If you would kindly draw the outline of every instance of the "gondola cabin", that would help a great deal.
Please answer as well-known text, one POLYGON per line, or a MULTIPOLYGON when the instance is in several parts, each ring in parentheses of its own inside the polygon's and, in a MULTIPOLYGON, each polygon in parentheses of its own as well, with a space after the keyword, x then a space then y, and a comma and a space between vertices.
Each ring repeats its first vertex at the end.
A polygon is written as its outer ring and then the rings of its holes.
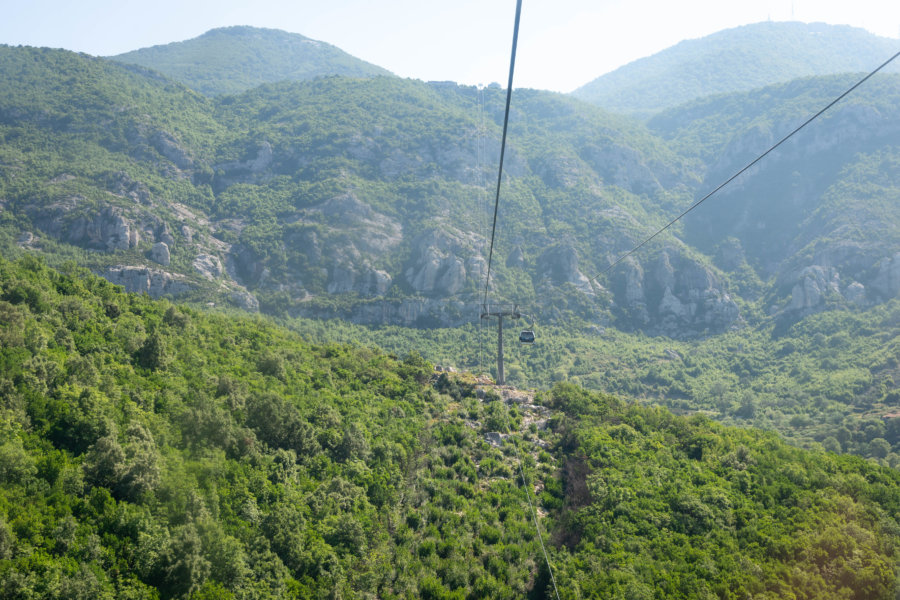
POLYGON ((533 330, 524 330, 520 333, 519 340, 521 343, 532 344, 535 340, 535 336, 533 330))

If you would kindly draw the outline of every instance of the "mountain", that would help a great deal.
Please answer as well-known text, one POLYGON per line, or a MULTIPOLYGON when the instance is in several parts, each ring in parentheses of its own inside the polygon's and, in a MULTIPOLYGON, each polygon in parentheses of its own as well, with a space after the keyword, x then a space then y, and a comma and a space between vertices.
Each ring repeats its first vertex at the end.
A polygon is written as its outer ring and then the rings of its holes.
POLYGON ((265 83, 287 80, 304 80, 326 75, 341 75, 349 77, 391 76, 389 71, 356 58, 332 45, 284 31, 243 26, 212 29, 195 39, 141 49, 110 57, 117 61, 151 68, 206 95, 213 96, 244 91, 265 83))
MULTIPOLYGON (((498 152, 504 92, 383 77, 360 79, 335 76, 262 86, 239 95, 208 99, 144 69, 60 51, 5 48, 0 114, 6 133, 3 162, 7 247, 80 254, 82 263, 132 291, 200 298, 210 294, 275 314, 418 326, 449 326, 464 323, 483 286, 490 224, 489 186, 498 152)), ((883 74, 809 130, 779 151, 782 160, 760 164, 767 177, 747 178, 611 272, 591 280, 635 244, 846 86, 847 79, 807 79, 750 93, 705 100, 642 125, 563 95, 531 90, 518 91, 513 113, 494 278, 496 296, 530 307, 549 323, 577 316, 597 324, 689 339, 739 328, 756 310, 793 319, 832 306, 877 304, 896 296, 897 235, 893 215, 896 77, 883 74), (868 220, 866 228, 853 227, 826 207, 848 202, 847 192, 868 220), (737 202, 746 215, 735 221, 730 202, 737 202)))
MULTIPOLYGON (((647 118, 662 110, 708 95, 745 91, 808 76, 871 71, 900 49, 896 40, 879 37, 857 28, 816 23, 810 24, 795 22, 764 22, 721 31, 696 40, 687 40, 651 56, 632 62, 594 80, 573 92, 574 96, 608 110, 647 118)), ((900 65, 889 66, 890 72, 898 72, 900 65)))
POLYGON ((718 425, 701 416, 685 417, 563 384, 543 393, 480 385, 470 375, 438 377, 418 353, 399 358, 365 348, 306 342, 304 336, 252 315, 218 315, 128 293, 73 265, 58 273, 30 255, 14 263, 0 257, 0 583, 4 597, 163 598, 553 598, 541 545, 545 545, 561 594, 620 599, 758 596, 887 600, 896 596, 900 472, 855 457, 793 448, 769 432, 718 425))
MULTIPOLYGON (((251 290, 266 310, 309 315, 340 314, 358 321, 450 324, 459 321, 463 294, 473 297, 481 286, 486 259, 487 183, 495 167, 488 161, 499 145, 503 92, 383 78, 363 80, 333 77, 304 82, 275 84, 213 102, 142 71, 65 52, 10 48, 4 125, 9 128, 7 214, 23 217, 10 241, 28 233, 26 247, 37 248, 52 240, 107 254, 89 253, 86 264, 132 290, 156 294, 212 287, 232 291, 251 304, 242 291, 251 290), (125 104, 112 99, 126 88, 122 81, 142 73, 146 79, 134 91, 148 102, 125 104), (57 83, 61 77, 75 78, 90 93, 83 99, 57 83), (69 105, 67 118, 56 121, 44 117, 51 106, 69 105), (49 140, 39 151, 26 143, 30 135, 49 140), (11 76, 23 69, 32 74, 26 78, 11 76), (171 93, 173 101, 152 98, 171 93)), ((523 302, 572 290, 572 310, 604 311, 590 300, 602 292, 586 281, 612 251, 625 248, 657 220, 638 198, 665 202, 664 187, 686 196, 691 168, 643 128, 558 94, 523 91, 515 118, 521 125, 522 139, 509 147, 508 224, 502 227, 497 282, 515 287, 523 302), (591 205, 586 219, 571 218, 591 205), (593 237, 585 235, 592 227, 604 233, 593 237)), ((701 273, 711 272, 707 261, 684 248, 673 251, 673 261, 701 273)), ((705 315, 708 327, 727 328, 737 315, 726 299, 719 316, 705 315)), ((709 297, 713 310, 724 295, 713 274, 709 297)))
POLYGON ((733 185, 607 273, 592 277, 842 91, 853 78, 826 75, 693 100, 640 123, 565 95, 529 90, 514 91, 490 300, 519 303, 538 339, 531 345, 506 344, 510 379, 537 381, 545 391, 488 386, 482 377, 436 370, 422 356, 474 369, 492 362, 494 329, 478 325, 504 101, 504 91, 382 77, 324 76, 209 97, 146 67, 50 49, 0 47, 0 576, 2 597, 183 598, 540 598, 552 595, 542 542, 565 597, 636 598, 768 597, 886 599, 897 597, 900 499, 900 342, 897 75, 878 75, 733 185))
MULTIPOLYGON (((830 302, 854 302, 868 306, 894 297, 900 290, 900 213, 899 126, 900 82, 895 75, 882 75, 867 82, 866 90, 844 100, 781 147, 747 174, 685 219, 684 238, 694 246, 719 257, 719 264, 726 270, 739 269, 746 260, 762 278, 775 278, 766 309, 771 313, 815 310, 830 302)), ((667 138, 691 140, 682 150, 700 157, 708 165, 702 188, 711 189, 803 122, 798 115, 813 114, 857 80, 856 76, 836 76, 798 80, 749 92, 708 98, 662 113, 649 121, 650 127, 667 138), (728 129, 727 140, 714 132, 728 129)))
MULTIPOLYGON (((507 348, 511 378, 544 386, 566 379, 684 411, 704 411, 721 420, 776 429, 799 445, 822 444, 897 465, 900 439, 886 420, 896 411, 897 372, 889 340, 900 283, 896 205, 898 76, 881 73, 730 187, 607 273, 598 273, 849 86, 848 76, 805 78, 752 91, 699 99, 640 124, 564 95, 532 90, 515 92, 492 275, 491 302, 518 303, 540 340, 533 350, 507 348)), ((50 49, 0 48, 0 247, 4 256, 39 255, 56 267, 77 263, 134 293, 268 313, 295 324, 329 320, 325 340, 357 339, 407 352, 413 347, 473 369, 489 365, 486 331, 476 334, 483 289, 504 97, 501 91, 383 77, 363 79, 334 76, 265 85, 240 94, 209 98, 142 67, 50 49)))

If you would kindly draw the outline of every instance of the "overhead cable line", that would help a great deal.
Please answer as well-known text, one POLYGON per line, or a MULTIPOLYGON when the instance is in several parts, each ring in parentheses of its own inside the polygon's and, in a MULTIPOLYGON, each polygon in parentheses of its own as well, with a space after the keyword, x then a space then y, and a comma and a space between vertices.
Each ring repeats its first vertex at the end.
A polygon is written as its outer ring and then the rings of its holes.
POLYGON ((521 0, 517 0, 510 64, 501 145, 496 193, 495 199, 489 256, 483 304, 487 306, 487 297, 489 289, 492 260, 496 229, 501 185, 510 106, 518 35, 521 11, 521 0))
MULTIPOLYGON (((538 537, 557 600, 561 600, 560 599, 555 578, 544 542, 534 505, 526 478, 523 466, 523 461, 517 444, 514 439, 512 443, 516 453, 522 485, 525 492, 531 514, 538 537)), ((504 412, 508 430, 513 431, 507 408, 504 412)))
MULTIPOLYGON (((506 100, 497 183, 491 232, 491 238, 483 301, 483 310, 487 309, 487 300, 490 284, 490 279, 498 213, 500 192, 502 180, 503 166, 510 108, 517 43, 521 12, 522 0, 517 0, 506 100)), ((540 544, 557 600, 560 600, 555 578, 541 532, 536 512, 529 493, 521 456, 519 452, 518 445, 514 443, 523 485, 540 544)), ((509 428, 509 417, 507 412, 507 424, 509 428)))
POLYGON ((658 236, 719 191, 755 165, 773 151, 856 89, 874 75, 900 56, 900 52, 898 52, 857 82, 795 129, 711 191, 650 236, 645 239, 596 275, 590 278, 589 282, 594 281, 607 273, 624 260, 636 252, 645 245, 658 236))

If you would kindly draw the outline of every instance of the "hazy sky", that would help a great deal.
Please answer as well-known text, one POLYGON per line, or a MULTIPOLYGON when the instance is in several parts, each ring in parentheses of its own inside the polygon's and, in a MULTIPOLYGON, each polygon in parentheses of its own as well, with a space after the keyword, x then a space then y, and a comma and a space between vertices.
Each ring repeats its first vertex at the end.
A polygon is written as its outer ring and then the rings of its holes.
MULTIPOLYGON (((134 2, 130 0, 1 0, 0 44, 60 47, 96 55, 112 55, 139 48, 193 38, 212 28, 233 25, 249 25, 282 29, 336 45, 351 54, 385 68, 400 76, 428 80, 450 80, 468 84, 506 82, 516 0, 253 0, 163 0, 134 2)), ((514 86, 568 92, 622 65, 680 42, 746 23, 791 20, 853 25, 896 40, 900 34, 900 0, 524 0, 514 86)))

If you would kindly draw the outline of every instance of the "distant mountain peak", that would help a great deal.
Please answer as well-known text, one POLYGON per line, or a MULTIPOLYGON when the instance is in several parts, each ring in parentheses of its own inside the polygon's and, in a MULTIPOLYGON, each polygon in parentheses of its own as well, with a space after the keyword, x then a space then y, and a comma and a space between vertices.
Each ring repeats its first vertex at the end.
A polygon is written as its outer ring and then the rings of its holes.
POLYGON ((239 93, 263 84, 288 80, 301 81, 321 76, 336 75, 356 77, 392 76, 389 71, 354 57, 332 45, 297 34, 280 30, 247 26, 231 26, 213 29, 193 39, 141 49, 111 57, 115 61, 135 64, 154 69, 208 96, 239 93))
POLYGON ((600 77, 574 91, 572 95, 611 111, 645 117, 704 96, 745 91, 804 77, 869 71, 898 50, 896 40, 880 37, 859 28, 821 23, 781 22, 767 21, 720 31, 701 38, 683 41, 654 55, 634 61, 600 77))

